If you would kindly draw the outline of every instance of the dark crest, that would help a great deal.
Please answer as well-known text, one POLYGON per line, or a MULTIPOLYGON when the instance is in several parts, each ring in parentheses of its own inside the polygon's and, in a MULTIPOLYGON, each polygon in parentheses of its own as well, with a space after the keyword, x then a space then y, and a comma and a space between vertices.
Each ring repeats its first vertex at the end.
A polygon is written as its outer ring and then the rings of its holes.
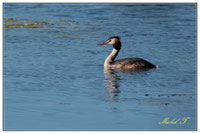
POLYGON ((114 38, 116 38, 120 40, 120 37, 118 36, 113 36, 109 38, 108 39, 108 40, 114 38))
POLYGON ((114 44, 113 45, 114 48, 118 50, 122 49, 121 48, 121 44, 120 39, 118 36, 112 36, 114 37, 110 37, 109 39, 116 38, 119 40, 114 44))

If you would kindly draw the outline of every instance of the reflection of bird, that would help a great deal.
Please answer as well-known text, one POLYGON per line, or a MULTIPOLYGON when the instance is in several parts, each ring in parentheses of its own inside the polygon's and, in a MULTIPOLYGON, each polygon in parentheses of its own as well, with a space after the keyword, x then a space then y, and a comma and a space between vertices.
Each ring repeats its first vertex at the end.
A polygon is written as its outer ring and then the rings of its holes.
POLYGON ((112 69, 106 69, 104 70, 105 76, 106 88, 110 93, 111 98, 113 96, 118 96, 118 95, 120 92, 120 90, 118 89, 120 85, 119 86, 119 82, 120 78, 118 76, 116 71, 112 69))
POLYGON ((102 43, 101 43, 97 45, 102 45, 109 44, 113 45, 113 51, 111 53, 106 59, 104 63, 104 67, 108 68, 112 68, 127 69, 135 70, 136 69, 144 69, 153 68, 157 68, 160 66, 154 65, 151 63, 143 59, 139 58, 125 58, 117 60, 114 59, 117 57, 117 56, 121 48, 121 42, 119 37, 118 36, 114 36, 112 37, 111 37, 106 41, 102 43))

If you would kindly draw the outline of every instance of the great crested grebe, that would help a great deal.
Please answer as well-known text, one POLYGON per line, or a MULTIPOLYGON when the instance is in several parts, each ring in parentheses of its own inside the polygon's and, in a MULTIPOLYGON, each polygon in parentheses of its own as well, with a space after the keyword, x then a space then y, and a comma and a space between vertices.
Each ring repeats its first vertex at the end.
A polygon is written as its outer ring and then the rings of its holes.
POLYGON ((113 45, 113 51, 111 53, 106 59, 104 63, 104 67, 106 68, 110 68, 127 69, 132 70, 141 69, 158 68, 159 66, 153 64, 143 59, 139 58, 125 58, 117 60, 114 59, 117 57, 117 56, 121 48, 121 42, 119 37, 118 36, 114 36, 109 38, 107 38, 109 39, 104 42, 97 45, 102 45, 109 44, 113 45))

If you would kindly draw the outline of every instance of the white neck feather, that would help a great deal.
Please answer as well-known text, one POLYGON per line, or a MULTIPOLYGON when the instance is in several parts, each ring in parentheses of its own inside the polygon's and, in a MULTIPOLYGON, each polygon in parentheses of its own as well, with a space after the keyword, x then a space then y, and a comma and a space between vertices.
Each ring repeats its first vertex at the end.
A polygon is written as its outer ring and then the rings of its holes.
POLYGON ((111 53, 106 59, 104 63, 104 67, 110 67, 112 63, 118 54, 119 52, 120 51, 114 48, 113 49, 111 53))

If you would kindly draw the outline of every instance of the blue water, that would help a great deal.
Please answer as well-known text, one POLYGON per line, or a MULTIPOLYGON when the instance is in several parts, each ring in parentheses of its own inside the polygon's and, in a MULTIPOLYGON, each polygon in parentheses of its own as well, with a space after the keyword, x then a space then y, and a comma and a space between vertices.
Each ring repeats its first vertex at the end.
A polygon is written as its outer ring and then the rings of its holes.
POLYGON ((43 27, 29 28, 4 27, 4 92, 4 130, 196 130, 196 98, 196 71, 196 47, 196 4, 4 4, 4 23, 26 25, 32 22, 39 22, 43 27), (123 72, 116 70, 105 71, 103 65, 105 59, 112 50, 112 46, 108 45, 102 46, 95 45, 106 40, 111 36, 120 36, 122 44, 122 48, 117 59, 128 57, 140 57, 160 66, 160 68, 139 72, 123 72), (158 124, 168 117, 169 121, 181 119, 173 124, 158 124), (184 117, 190 117, 184 124, 179 124, 184 117), (11 22, 6 22, 8 19, 17 21, 11 22))

